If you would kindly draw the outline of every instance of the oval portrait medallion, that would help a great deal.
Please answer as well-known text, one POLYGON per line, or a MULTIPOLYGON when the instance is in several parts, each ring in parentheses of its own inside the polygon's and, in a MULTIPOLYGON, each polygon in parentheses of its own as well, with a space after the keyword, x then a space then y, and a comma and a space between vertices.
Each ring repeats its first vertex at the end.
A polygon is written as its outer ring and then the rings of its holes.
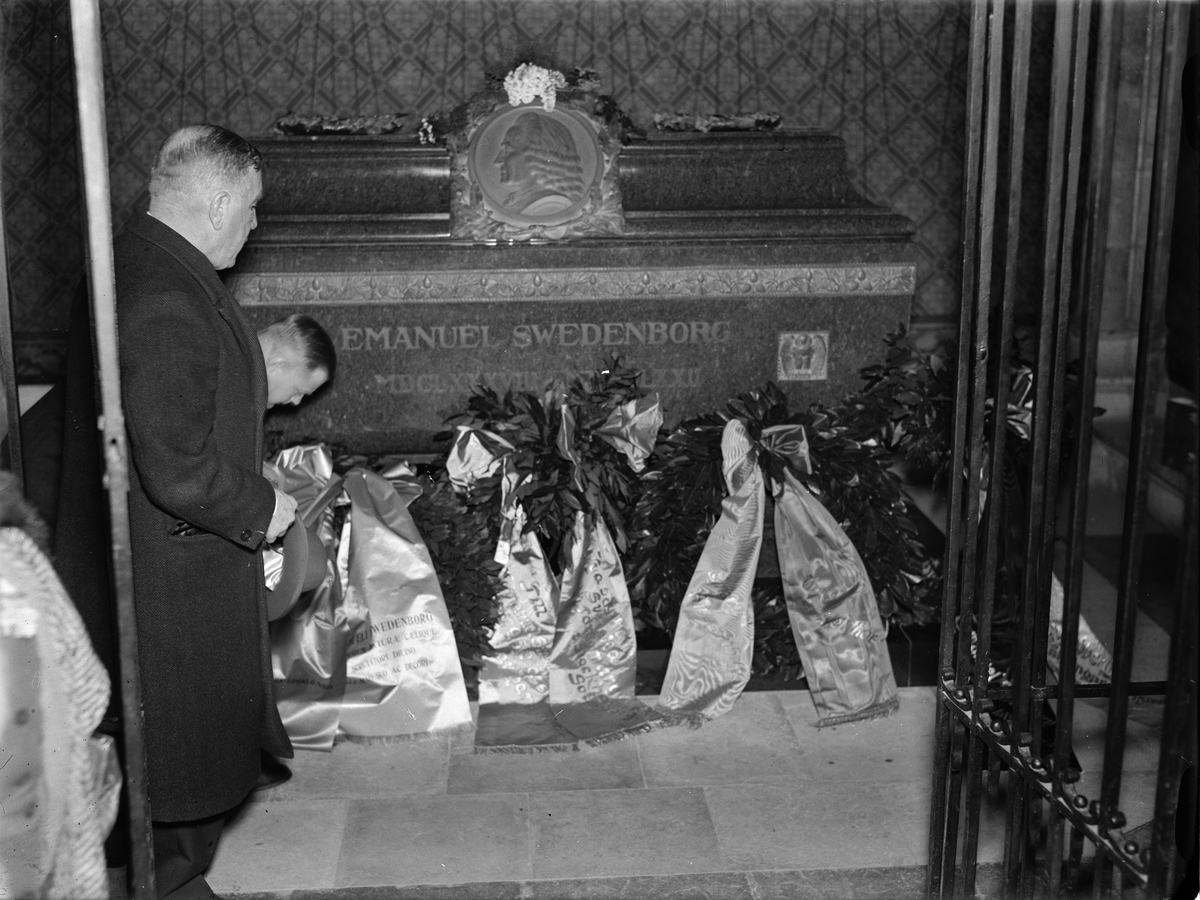
POLYGON ((513 108, 505 104, 480 125, 471 140, 468 152, 470 176, 496 220, 518 226, 554 226, 569 222, 581 216, 589 197, 603 174, 603 157, 595 130, 584 117, 570 110, 558 109, 547 111, 538 103, 513 108))

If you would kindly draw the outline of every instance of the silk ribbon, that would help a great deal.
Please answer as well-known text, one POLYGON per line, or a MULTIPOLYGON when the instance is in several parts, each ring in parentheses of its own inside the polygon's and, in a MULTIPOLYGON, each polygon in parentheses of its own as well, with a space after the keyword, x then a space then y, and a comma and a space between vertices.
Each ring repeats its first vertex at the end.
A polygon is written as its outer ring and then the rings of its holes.
POLYGON ((346 474, 345 488, 351 502, 346 571, 345 605, 354 623, 347 651, 347 682, 338 735, 357 742, 393 741, 471 729, 473 723, 452 626, 430 554, 403 499, 387 478, 359 467, 346 474))
POLYGON ((334 476, 331 455, 324 445, 303 445, 284 449, 263 470, 285 491, 297 499, 297 514, 320 538, 327 554, 327 577, 317 588, 301 597, 289 613, 270 624, 275 699, 293 748, 326 751, 331 750, 337 733, 346 681, 346 646, 348 634, 341 583, 336 576, 335 537, 332 524, 334 499, 341 494, 341 479, 334 476))
POLYGON ((756 450, 742 421, 733 419, 726 423, 722 437, 723 469, 728 495, 722 502, 720 516, 708 536, 682 602, 659 702, 666 708, 696 713, 710 719, 727 713, 749 680, 753 648, 754 622, 751 595, 763 539, 764 487, 756 450))
POLYGON ((899 707, 898 695, 886 641, 886 633, 869 578, 856 548, 834 517, 790 471, 784 470, 784 479, 775 496, 775 529, 779 566, 791 625, 820 727, 888 715, 899 707))

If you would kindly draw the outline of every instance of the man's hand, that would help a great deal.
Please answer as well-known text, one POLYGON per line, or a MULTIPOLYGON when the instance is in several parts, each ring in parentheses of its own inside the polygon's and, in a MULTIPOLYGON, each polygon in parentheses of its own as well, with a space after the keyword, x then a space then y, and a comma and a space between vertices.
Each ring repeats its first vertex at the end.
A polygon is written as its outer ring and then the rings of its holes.
POLYGON ((290 495, 275 488, 275 508, 272 518, 265 535, 266 543, 273 543, 285 532, 295 518, 297 503, 290 495))

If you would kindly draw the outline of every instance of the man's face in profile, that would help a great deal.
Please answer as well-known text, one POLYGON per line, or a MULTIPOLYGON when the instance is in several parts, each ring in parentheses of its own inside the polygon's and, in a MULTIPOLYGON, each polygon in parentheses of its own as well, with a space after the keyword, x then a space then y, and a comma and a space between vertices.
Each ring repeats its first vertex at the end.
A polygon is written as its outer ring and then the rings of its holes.
POLYGON ((221 234, 220 245, 214 253, 214 267, 218 269, 230 268, 234 264, 250 233, 257 226, 256 208, 263 195, 261 172, 251 169, 244 177, 236 189, 232 190, 221 234))
POLYGON ((323 368, 310 369, 302 353, 292 349, 285 349, 279 355, 279 359, 273 359, 267 363, 268 396, 267 401, 268 408, 281 405, 297 405, 305 398, 321 387, 328 379, 328 372, 323 368))
POLYGON ((528 138, 521 126, 517 125, 508 130, 496 158, 496 163, 500 169, 500 184, 509 185, 524 182, 532 177, 526 162, 525 155, 528 148, 528 138))

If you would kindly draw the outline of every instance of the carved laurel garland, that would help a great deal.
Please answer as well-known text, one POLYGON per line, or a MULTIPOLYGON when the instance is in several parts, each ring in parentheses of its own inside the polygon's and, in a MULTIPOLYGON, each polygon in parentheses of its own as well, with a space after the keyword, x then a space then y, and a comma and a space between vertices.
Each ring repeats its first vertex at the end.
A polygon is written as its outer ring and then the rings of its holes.
POLYGON ((303 273, 237 275, 230 280, 230 288, 241 303, 249 305, 362 305, 403 302, 490 302, 500 300, 555 301, 682 297, 793 296, 887 296, 910 295, 915 291, 916 271, 913 265, 862 265, 761 268, 725 267, 632 270, 497 270, 462 272, 303 273))

